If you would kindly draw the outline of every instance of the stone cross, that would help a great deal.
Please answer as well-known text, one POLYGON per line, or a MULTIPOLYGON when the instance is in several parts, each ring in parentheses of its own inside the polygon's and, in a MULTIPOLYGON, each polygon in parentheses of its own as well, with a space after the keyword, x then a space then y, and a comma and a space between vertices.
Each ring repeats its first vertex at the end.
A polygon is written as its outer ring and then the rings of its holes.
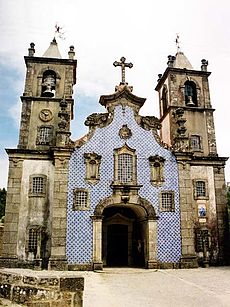
POLYGON ((121 66, 122 82, 120 83, 125 84, 125 67, 127 67, 132 68, 133 66, 133 64, 131 63, 125 63, 126 59, 125 57, 121 57, 120 62, 116 61, 112 64, 116 67, 119 66, 121 66))

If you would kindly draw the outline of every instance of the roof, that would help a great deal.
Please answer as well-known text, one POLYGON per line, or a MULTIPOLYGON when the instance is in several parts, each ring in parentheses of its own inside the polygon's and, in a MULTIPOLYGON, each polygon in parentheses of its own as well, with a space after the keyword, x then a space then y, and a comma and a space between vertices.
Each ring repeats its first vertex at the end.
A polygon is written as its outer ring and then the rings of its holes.
POLYGON ((55 37, 50 44, 49 48, 47 49, 43 55, 43 57, 52 58, 57 58, 61 59, 62 58, 58 48, 58 47, 55 37))
POLYGON ((175 60, 173 64, 174 69, 175 68, 179 68, 184 69, 184 68, 193 70, 193 68, 191 64, 187 58, 184 54, 184 53, 180 51, 176 53, 175 60))

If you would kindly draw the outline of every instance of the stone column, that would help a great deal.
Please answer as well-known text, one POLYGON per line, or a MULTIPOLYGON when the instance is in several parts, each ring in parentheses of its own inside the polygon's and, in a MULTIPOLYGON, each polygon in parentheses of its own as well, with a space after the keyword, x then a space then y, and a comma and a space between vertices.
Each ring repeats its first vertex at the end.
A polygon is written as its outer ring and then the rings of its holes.
POLYGON ((65 149, 57 149, 54 153, 54 161, 55 165, 54 182, 53 203, 51 206, 51 219, 52 223, 51 228, 51 256, 49 262, 49 269, 60 270, 67 270, 66 249, 66 241, 67 219, 67 201, 68 171, 69 161, 71 153, 71 150, 65 149))
POLYGON ((193 268, 198 267, 197 258, 195 251, 194 225, 195 217, 195 211, 193 207, 192 196, 192 181, 190 175, 191 171, 191 167, 189 161, 190 157, 184 153, 176 153, 176 157, 178 162, 179 178, 180 203, 181 223, 181 243, 182 253, 180 263, 180 268, 193 268))
POLYGON ((147 247, 146 267, 149 269, 154 269, 158 267, 157 260, 157 220, 152 218, 150 219, 148 219, 147 224, 147 247))
POLYGON ((96 270, 101 270, 103 269, 102 254, 102 217, 94 216, 92 216, 93 224, 93 269, 96 270))

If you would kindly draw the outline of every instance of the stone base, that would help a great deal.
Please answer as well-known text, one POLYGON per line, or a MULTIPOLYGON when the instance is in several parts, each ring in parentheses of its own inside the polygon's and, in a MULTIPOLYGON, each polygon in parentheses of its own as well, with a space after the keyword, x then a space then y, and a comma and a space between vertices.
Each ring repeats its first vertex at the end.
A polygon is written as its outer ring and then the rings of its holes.
POLYGON ((0 272, 0 297, 10 300, 15 303, 33 307, 37 306, 41 307, 54 306, 58 307, 69 306, 82 307, 83 303, 84 277, 77 276, 70 272, 60 272, 38 271, 15 269, 16 270, 8 269, 2 269, 0 272))
POLYGON ((159 268, 159 266, 158 262, 153 260, 150 260, 146 262, 146 268, 149 269, 155 269, 159 268))
POLYGON ((14 257, 10 258, 0 257, 0 267, 3 268, 17 268, 18 266, 18 258, 14 257))
POLYGON ((93 264, 91 263, 87 264, 69 264, 68 266, 68 270, 71 271, 92 271, 93 269, 93 264))
POLYGON ((187 256, 182 256, 180 260, 180 267, 181 269, 198 268, 198 260, 196 255, 185 255, 187 256))
POLYGON ((93 268, 94 272, 96 270, 103 270, 103 263, 101 262, 97 262, 99 263, 94 262, 93 264, 93 268))
POLYGON ((180 268, 180 264, 178 263, 170 262, 166 262, 168 263, 159 263, 159 268, 162 269, 178 269, 180 268))
POLYGON ((68 270, 68 266, 66 258, 61 258, 62 257, 58 258, 51 258, 49 259, 48 268, 49 270, 66 271, 68 270))

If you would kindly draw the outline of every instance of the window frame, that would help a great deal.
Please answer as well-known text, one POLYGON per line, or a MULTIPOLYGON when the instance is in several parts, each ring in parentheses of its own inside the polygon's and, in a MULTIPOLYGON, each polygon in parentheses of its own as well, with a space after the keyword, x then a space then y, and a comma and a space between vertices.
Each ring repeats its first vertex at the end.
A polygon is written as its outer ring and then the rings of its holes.
POLYGON ((90 210, 90 202, 89 191, 88 189, 80 188, 76 188, 74 189, 73 190, 73 197, 72 210, 75 211, 86 211, 90 210), (86 193, 86 200, 84 204, 78 204, 77 201, 77 194, 80 193, 86 193))
POLYGON ((202 141, 202 137, 198 134, 192 134, 190 137, 190 149, 193 151, 198 152, 202 152, 203 150, 202 141), (195 136, 198 140, 199 138, 199 148, 192 146, 192 138, 195 138, 195 136))
POLYGON ((162 185, 165 181, 164 176, 164 168, 165 158, 161 157, 162 156, 154 155, 156 156, 151 156, 148 158, 149 162, 150 170, 150 181, 152 185, 157 187, 162 186, 162 185), (160 178, 156 178, 156 170, 158 167, 158 177, 160 178), (156 167, 156 164, 160 165, 156 167))
POLYGON ((42 125, 37 127, 37 132, 36 145, 52 145, 53 139, 53 135, 54 127, 51 125, 42 125), (41 133, 42 129, 48 129, 46 128, 50 129, 50 131, 48 135, 47 140, 41 140, 41 133))
POLYGON ((160 211, 163 212, 175 212, 175 192, 171 190, 162 190, 159 195, 160 199, 160 211), (171 204, 170 208, 163 207, 163 195, 166 194, 167 194, 171 196, 171 204))
POLYGON ((43 174, 31 174, 29 178, 29 197, 45 197, 47 193, 47 176, 43 174), (43 180, 42 186, 42 190, 39 192, 35 192, 34 187, 34 179, 37 178, 42 178, 43 180))
POLYGON ((135 153, 136 151, 137 150, 130 148, 126 143, 123 147, 115 149, 114 152, 114 182, 112 183, 119 185, 137 185, 137 158, 135 153), (126 154, 130 156, 132 160, 131 167, 131 172, 132 172, 131 176, 131 180, 124 182, 121 179, 120 181, 119 160, 119 156, 126 154))
POLYGON ((196 179, 194 180, 193 181, 193 187, 194 199, 198 200, 200 199, 204 200, 205 198, 205 200, 209 199, 208 190, 208 181, 205 179, 196 179), (199 182, 203 182, 205 187, 205 191, 204 195, 198 195, 197 190, 197 183, 199 182))

